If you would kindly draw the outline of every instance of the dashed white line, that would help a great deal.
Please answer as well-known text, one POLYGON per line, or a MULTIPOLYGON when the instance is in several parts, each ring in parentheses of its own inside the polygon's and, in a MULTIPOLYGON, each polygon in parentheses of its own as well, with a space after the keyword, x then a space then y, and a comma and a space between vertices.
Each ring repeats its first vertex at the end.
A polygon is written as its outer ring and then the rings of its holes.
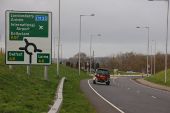
POLYGON ((152 96, 151 97, 155 99, 158 97, 152 96))
POLYGON ((121 113, 126 113, 114 105, 106 99, 101 95, 90 85, 89 81, 88 79, 88 84, 91 89, 101 98, 110 105, 116 109, 121 113))

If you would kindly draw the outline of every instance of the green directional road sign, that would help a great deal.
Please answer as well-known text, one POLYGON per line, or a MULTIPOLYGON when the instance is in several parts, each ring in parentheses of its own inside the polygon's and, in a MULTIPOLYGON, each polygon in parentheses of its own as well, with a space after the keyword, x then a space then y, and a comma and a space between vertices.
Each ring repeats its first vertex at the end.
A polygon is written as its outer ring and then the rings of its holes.
POLYGON ((9 39, 12 40, 20 40, 22 41, 24 37, 42 37, 47 38, 48 36, 48 22, 49 18, 48 14, 26 13, 18 13, 12 12, 10 13, 9 14, 9 39))
POLYGON ((51 47, 52 27, 52 13, 50 12, 41 12, 23 11, 6 11, 6 64, 35 64, 46 65, 51 64, 51 53, 52 49, 51 47))
POLYGON ((24 61, 24 52, 22 51, 8 51, 8 61, 24 61))
POLYGON ((37 63, 49 63, 50 61, 50 54, 46 53, 38 53, 37 56, 37 63))

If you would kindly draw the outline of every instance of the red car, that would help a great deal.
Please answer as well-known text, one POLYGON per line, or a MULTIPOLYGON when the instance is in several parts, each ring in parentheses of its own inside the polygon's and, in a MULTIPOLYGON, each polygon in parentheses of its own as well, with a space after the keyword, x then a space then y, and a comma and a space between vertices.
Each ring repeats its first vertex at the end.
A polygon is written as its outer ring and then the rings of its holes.
POLYGON ((99 82, 100 83, 106 83, 106 85, 109 85, 110 83, 110 75, 109 70, 102 68, 98 68, 96 71, 95 75, 93 79, 93 84, 95 84, 99 82))

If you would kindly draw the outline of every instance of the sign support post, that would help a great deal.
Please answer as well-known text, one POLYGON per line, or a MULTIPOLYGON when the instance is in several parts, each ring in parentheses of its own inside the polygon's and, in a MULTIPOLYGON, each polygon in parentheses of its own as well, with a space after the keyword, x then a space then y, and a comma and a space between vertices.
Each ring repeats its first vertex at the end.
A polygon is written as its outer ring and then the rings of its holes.
POLYGON ((44 67, 44 80, 48 80, 48 66, 46 64, 44 67))
POLYGON ((27 65, 27 75, 31 75, 31 65, 27 65))
POLYGON ((9 69, 12 70, 12 65, 9 65, 9 69))

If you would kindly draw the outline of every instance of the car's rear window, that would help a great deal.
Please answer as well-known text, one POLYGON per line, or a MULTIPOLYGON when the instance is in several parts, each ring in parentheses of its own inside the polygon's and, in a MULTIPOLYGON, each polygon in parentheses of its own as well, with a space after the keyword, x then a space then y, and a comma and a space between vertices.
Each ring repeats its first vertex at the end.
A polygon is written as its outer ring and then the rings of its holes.
POLYGON ((102 74, 107 75, 109 74, 109 71, 104 69, 97 69, 96 73, 98 74, 102 74))

